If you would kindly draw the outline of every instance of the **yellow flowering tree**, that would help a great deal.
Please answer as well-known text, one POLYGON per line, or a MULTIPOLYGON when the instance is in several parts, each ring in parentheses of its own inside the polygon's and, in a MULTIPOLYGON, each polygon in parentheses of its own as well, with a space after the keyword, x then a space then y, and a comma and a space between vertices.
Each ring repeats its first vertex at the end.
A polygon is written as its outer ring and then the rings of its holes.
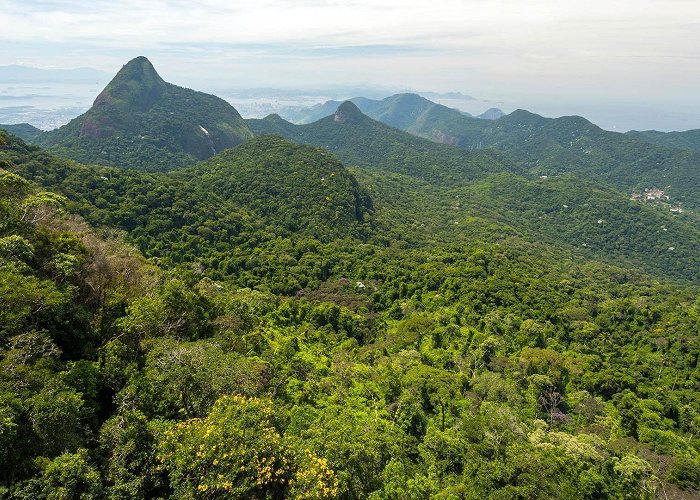
POLYGON ((274 425, 272 405, 268 400, 237 396, 223 396, 216 402, 208 416, 202 419, 190 419, 176 424, 164 432, 159 448, 158 461, 168 473, 175 495, 185 497, 209 498, 216 497, 265 498, 330 498, 337 494, 338 483, 334 473, 328 466, 326 460, 301 447, 299 442, 284 437, 274 425))

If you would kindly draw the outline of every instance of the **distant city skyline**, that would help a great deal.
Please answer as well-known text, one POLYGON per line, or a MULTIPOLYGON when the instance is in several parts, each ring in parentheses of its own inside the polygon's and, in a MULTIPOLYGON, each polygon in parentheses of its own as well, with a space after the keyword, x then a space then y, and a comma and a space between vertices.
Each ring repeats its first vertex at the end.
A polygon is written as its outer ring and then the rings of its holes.
POLYGON ((385 1, 264 0, 245 2, 161 0, 154 2, 96 0, 86 3, 75 0, 6 0, 0 13, 0 65, 16 64, 47 68, 89 67, 111 74, 136 55, 146 55, 166 80, 185 86, 207 90, 262 87, 322 89, 331 86, 358 86, 442 92, 457 91, 491 102, 503 102, 505 107, 525 107, 547 115, 575 114, 607 116, 614 121, 616 112, 639 115, 643 128, 657 117, 665 123, 660 129, 700 128, 699 66, 700 18, 696 2, 688 0, 653 1, 487 0, 385 1))

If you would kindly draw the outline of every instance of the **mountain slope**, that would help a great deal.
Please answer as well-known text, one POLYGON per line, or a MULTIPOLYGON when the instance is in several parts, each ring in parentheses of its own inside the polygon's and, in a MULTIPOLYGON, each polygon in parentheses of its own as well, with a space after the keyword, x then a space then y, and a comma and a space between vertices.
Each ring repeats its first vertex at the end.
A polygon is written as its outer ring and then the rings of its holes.
POLYGON ((515 167, 502 156, 487 150, 467 152, 451 146, 432 143, 381 124, 365 116, 349 101, 339 107, 335 115, 307 125, 295 125, 274 116, 248 122, 256 133, 275 132, 295 141, 329 149, 350 165, 356 165, 376 204, 378 220, 384 221, 384 230, 388 235, 400 224, 403 232, 457 242, 468 236, 491 241, 502 239, 505 235, 565 248, 582 258, 605 260, 673 277, 694 280, 700 279, 700 257, 689 241, 700 241, 695 214, 674 215, 662 207, 649 207, 630 201, 628 195, 575 171, 542 179, 534 179, 528 173, 515 167))
MULTIPOLYGON (((518 223, 536 226, 540 209, 561 206, 542 215, 577 234, 568 217, 587 222, 590 206, 620 196, 608 188, 593 192, 572 177, 531 181, 503 172, 451 190, 404 175, 364 168, 362 177, 412 189, 419 194, 458 196, 482 217, 460 213, 466 205, 441 206, 429 198, 433 218, 460 218, 452 231, 411 241, 399 231, 411 211, 398 214, 392 241, 380 230, 365 240, 344 238, 322 244, 305 232, 280 234, 276 216, 257 226, 259 210, 318 187, 317 170, 328 167, 345 187, 353 183, 328 154, 273 138, 259 138, 191 169, 168 174, 81 165, 56 158, 0 131, 0 487, 10 498, 230 498, 457 498, 653 498, 657 490, 669 498, 698 498, 698 328, 700 313, 697 289, 646 276, 624 260, 612 267, 527 235, 494 242, 457 228, 518 223), (161 264, 181 264, 171 272, 147 263, 106 226, 95 232, 70 214, 41 209, 62 201, 7 170, 17 170, 68 195, 89 218, 112 217, 161 264), (278 186, 280 194, 258 202, 254 195, 278 186)), ((606 218, 616 235, 635 214, 627 199, 622 219, 606 218)), ((687 233, 689 251, 698 251, 694 234, 687 233)), ((348 109, 341 116, 348 124, 359 118, 348 109)))
POLYGON ((679 132, 661 132, 652 130, 650 131, 631 131, 626 133, 626 135, 657 145, 675 148, 692 150, 700 153, 700 129, 695 129, 679 132))
POLYGON ((677 216, 667 211, 633 201, 614 189, 576 175, 566 174, 557 178, 528 180, 512 174, 495 174, 473 185, 454 189, 444 198, 450 202, 450 217, 459 225, 470 225, 472 217, 506 225, 526 240, 537 241, 558 246, 569 246, 578 256, 610 261, 629 268, 639 267, 649 272, 696 281, 700 279, 700 254, 692 242, 700 241, 700 233, 696 216, 677 216))
POLYGON ((166 267, 197 263, 206 275, 219 279, 232 274, 242 287, 255 282, 282 293, 292 293, 323 276, 326 271, 317 258, 310 258, 291 269, 279 267, 278 262, 290 262, 289 247, 278 248, 279 241, 286 238, 310 242, 302 252, 337 239, 362 239, 372 227, 372 200, 340 162, 327 152, 312 147, 295 145, 277 137, 256 138, 243 145, 224 152, 201 164, 169 173, 149 173, 111 167, 87 166, 64 160, 10 136, 10 141, 0 152, 0 161, 6 160, 5 168, 63 195, 69 200, 68 206, 94 225, 112 227, 127 231, 130 239, 149 257, 155 257, 166 267), (276 257, 261 260, 256 257, 261 251, 276 257))
POLYGON ((151 171, 175 168, 204 159, 251 138, 252 134, 236 110, 225 101, 215 96, 180 87, 164 81, 145 57, 137 57, 125 65, 94 101, 92 108, 63 127, 42 135, 37 142, 60 155, 86 163, 93 163, 135 168, 151 171))
POLYGON ((700 153, 691 150, 696 141, 693 131, 673 135, 648 134, 640 139, 638 135, 605 131, 582 117, 574 116, 549 119, 521 109, 493 121, 466 116, 459 112, 430 102, 420 97, 404 94, 384 101, 394 105, 372 110, 380 121, 435 142, 451 144, 467 150, 494 148, 508 155, 512 163, 533 175, 555 175, 566 171, 605 181, 628 193, 645 188, 656 187, 666 190, 673 202, 680 202, 695 208, 700 207, 700 153), (683 143, 688 149, 677 149, 683 143))
POLYGON ((656 146, 627 135, 603 130, 585 119, 577 116, 550 119, 522 110, 518 110, 496 121, 476 123, 482 130, 477 134, 473 129, 460 140, 460 146, 465 148, 494 147, 511 155, 534 175, 554 175, 564 172, 572 172, 609 183, 625 192, 656 186, 667 191, 673 202, 682 202, 697 209, 700 192, 700 154, 666 147, 656 146))
MULTIPOLYGON (((394 127, 409 131, 418 123, 426 121, 425 115, 430 113, 435 117, 458 115, 470 117, 471 115, 433 102, 417 94, 410 93, 394 94, 382 100, 369 99, 364 97, 357 97, 350 99, 363 113, 372 118, 394 127)), ((294 113, 287 113, 286 118, 296 123, 304 124, 311 123, 334 113, 337 108, 343 101, 331 100, 294 113)), ((501 110, 491 109, 479 117, 491 119, 501 110)))
POLYGON ((215 194, 245 207, 270 224, 276 222, 290 232, 308 232, 323 240, 354 233, 356 223, 361 223, 372 209, 371 199, 360 188, 356 180, 334 156, 323 150, 306 146, 294 145, 279 137, 266 136, 254 139, 241 146, 225 151, 194 167, 179 171, 173 175, 181 179, 189 178, 198 188, 215 194))
POLYGON ((461 184, 494 172, 510 170, 506 158, 492 151, 469 152, 416 137, 374 120, 363 114, 354 103, 347 101, 339 106, 334 115, 308 125, 295 125, 275 115, 246 121, 256 134, 272 133, 281 135, 295 142, 326 148, 338 155, 343 162, 349 165, 360 165, 379 171, 403 174, 432 183, 443 185, 461 184))
POLYGON ((505 116, 504 112, 498 108, 490 108, 483 113, 477 116, 477 118, 485 119, 490 120, 494 120, 505 116))
POLYGON ((19 124, 0 124, 0 129, 3 129, 27 142, 33 142, 37 141, 39 137, 45 133, 44 131, 27 123, 21 123, 19 124))

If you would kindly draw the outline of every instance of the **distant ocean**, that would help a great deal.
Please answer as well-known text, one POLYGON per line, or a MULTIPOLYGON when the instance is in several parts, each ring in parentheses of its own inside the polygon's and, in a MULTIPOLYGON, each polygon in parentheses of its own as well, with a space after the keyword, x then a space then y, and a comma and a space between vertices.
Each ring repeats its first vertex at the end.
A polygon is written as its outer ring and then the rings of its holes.
POLYGON ((72 83, 6 83, 0 82, 0 123, 10 124, 15 123, 28 123, 44 130, 49 130, 59 127, 87 110, 107 82, 102 82, 90 84, 72 83))

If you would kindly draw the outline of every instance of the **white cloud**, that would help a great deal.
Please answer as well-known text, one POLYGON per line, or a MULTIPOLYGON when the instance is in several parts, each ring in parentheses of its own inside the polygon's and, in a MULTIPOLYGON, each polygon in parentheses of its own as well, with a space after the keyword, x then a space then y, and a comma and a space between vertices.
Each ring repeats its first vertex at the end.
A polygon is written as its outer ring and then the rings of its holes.
POLYGON ((21 62, 59 66, 91 66, 112 72, 129 58, 141 54, 149 56, 163 74, 185 79, 195 64, 200 75, 235 76, 238 86, 287 82, 295 85, 313 78, 337 83, 343 79, 403 86, 479 92, 523 93, 534 92, 636 97, 642 99, 660 96, 669 89, 697 101, 695 89, 700 82, 697 50, 700 45, 700 18, 696 0, 588 0, 450 0, 418 1, 260 0, 256 1, 112 0, 5 0, 0 11, 0 65, 21 62))

